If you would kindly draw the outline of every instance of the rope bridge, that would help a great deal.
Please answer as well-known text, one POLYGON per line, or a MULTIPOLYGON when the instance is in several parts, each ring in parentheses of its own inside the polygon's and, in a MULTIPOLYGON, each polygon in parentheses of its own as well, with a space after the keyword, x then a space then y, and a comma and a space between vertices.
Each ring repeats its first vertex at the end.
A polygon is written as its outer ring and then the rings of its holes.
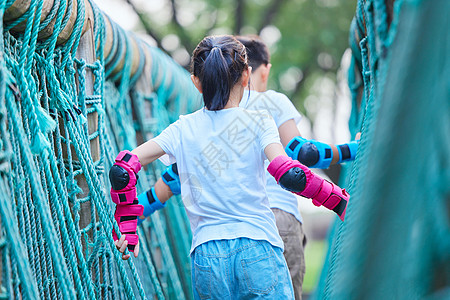
POLYGON ((318 286, 313 299, 450 299, 450 68, 449 1, 396 0, 358 0, 356 13, 350 29, 350 44, 353 55, 349 73, 349 85, 352 95, 353 109, 350 121, 352 136, 361 130, 362 136, 356 160, 347 170, 346 184, 352 197, 348 208, 345 222, 336 222, 329 235, 329 249, 318 286))
MULTIPOLYGON (((191 85, 188 73, 160 51, 120 28, 89 0, 4 1, 0 2, 2 34, 0 46, 0 213, 2 228, 0 239, 1 297, 13 299, 54 299, 191 298, 190 268, 187 256, 191 237, 182 205, 170 200, 165 210, 156 213, 139 229, 141 252, 138 258, 123 262, 113 243, 110 232, 116 224, 111 211, 106 173, 120 149, 130 149, 158 133, 181 114, 194 110, 200 105, 199 96, 191 85)), ((350 33, 350 43, 353 53, 349 76, 353 105, 350 127, 353 135, 361 130, 362 138, 356 161, 347 167, 346 183, 352 195, 345 223, 337 222, 330 233, 330 246, 315 299, 448 299, 450 295, 450 244, 449 207, 450 157, 449 60, 450 46, 448 13, 450 2, 443 0, 359 0, 350 33)), ((160 173, 159 166, 153 164, 139 176, 139 193, 152 184, 160 173)))
MULTIPOLYGON (((2 226, 0 244, 2 297, 12 299, 105 299, 166 298, 178 299, 191 298, 190 263, 187 255, 190 244, 189 226, 183 207, 173 200, 163 212, 155 213, 139 230, 141 250, 138 258, 124 262, 115 247, 111 235, 113 227, 119 232, 112 213, 107 173, 120 149, 131 149, 159 132, 182 114, 192 111, 200 106, 200 98, 190 81, 189 74, 165 54, 122 29, 98 9, 92 1, 83 0, 9 1, 2 0, 0 4, 2 30, 0 68, 0 212, 2 226)), ((138 192, 143 192, 160 174, 159 166, 153 164, 140 175, 138 192)))

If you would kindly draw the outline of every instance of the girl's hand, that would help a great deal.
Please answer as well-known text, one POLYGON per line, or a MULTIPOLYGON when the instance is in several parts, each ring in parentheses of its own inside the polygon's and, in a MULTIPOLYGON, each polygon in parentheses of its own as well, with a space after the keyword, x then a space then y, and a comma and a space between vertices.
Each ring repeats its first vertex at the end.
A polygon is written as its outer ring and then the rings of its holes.
POLYGON ((355 137, 355 140, 360 140, 361 134, 361 132, 358 132, 355 137))
MULTIPOLYGON (((128 242, 125 238, 126 238, 126 235, 124 233, 119 240, 117 240, 114 242, 117 248, 122 254, 122 258, 123 260, 127 260, 130 258, 130 254, 124 254, 124 253, 127 248, 128 242)), ((138 243, 135 248, 134 253, 134 257, 137 257, 139 253, 139 243, 138 243)))

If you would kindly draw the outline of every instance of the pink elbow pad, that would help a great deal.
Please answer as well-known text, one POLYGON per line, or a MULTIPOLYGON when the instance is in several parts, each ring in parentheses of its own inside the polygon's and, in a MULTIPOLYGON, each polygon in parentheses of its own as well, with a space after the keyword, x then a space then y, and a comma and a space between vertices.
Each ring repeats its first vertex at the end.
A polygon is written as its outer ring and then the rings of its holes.
POLYGON ((280 184, 280 180, 283 175, 287 175, 292 168, 299 168, 304 172, 304 177, 298 177, 304 185, 303 190, 299 191, 300 190, 291 189, 292 192, 301 196, 312 199, 313 204, 317 206, 323 206, 335 212, 339 216, 342 221, 344 220, 347 206, 350 196, 344 189, 341 189, 337 186, 325 180, 318 175, 310 171, 310 169, 303 165, 301 163, 286 156, 278 156, 268 165, 268 171, 280 184))
POLYGON ((125 151, 121 151, 115 160, 115 164, 110 171, 110 179, 112 184, 111 193, 111 197, 113 202, 118 205, 121 204, 133 204, 137 196, 135 187, 137 182, 137 173, 141 170, 141 165, 137 156, 133 154, 130 151, 126 150, 125 151), (119 190, 115 190, 114 187, 117 189, 119 190))
POLYGON ((303 165, 299 162, 297 160, 293 160, 289 157, 284 155, 279 155, 270 162, 267 169, 270 174, 276 179, 277 183, 279 183, 281 177, 287 172, 291 169, 295 167, 299 167, 303 169, 302 167, 303 165))

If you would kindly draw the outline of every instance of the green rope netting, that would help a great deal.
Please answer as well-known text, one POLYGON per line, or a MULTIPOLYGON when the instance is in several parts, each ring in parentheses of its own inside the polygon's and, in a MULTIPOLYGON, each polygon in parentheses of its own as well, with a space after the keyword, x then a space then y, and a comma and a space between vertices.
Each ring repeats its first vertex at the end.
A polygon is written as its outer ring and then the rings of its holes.
POLYGON ((352 135, 362 131, 362 137, 356 160, 348 169, 346 181, 351 197, 345 222, 336 222, 329 235, 329 249, 314 299, 450 299, 450 155, 450 37, 448 33, 450 2, 445 0, 439 1, 404 0, 393 1, 377 0, 359 0, 350 32, 350 43, 353 55, 349 73, 349 84, 352 94, 353 108, 350 124, 352 135), (394 2, 393 8, 388 7, 394 2))
MULTIPOLYGON (((117 225, 113 217, 107 173, 119 151, 123 149, 131 149, 159 132, 182 114, 198 109, 200 97, 190 82, 189 74, 160 50, 149 46, 108 19, 113 31, 113 45, 108 56, 104 57, 107 17, 90 1, 94 14, 94 33, 96 60, 89 63, 77 54, 85 18, 85 0, 54 1, 50 13, 41 21, 43 1, 32 0, 26 14, 11 22, 3 22, 4 13, 15 1, 0 1, 2 33, 0 57, 0 212, 2 226, 0 243, 1 259, 1 296, 10 299, 106 299, 165 298, 178 299, 191 298, 190 268, 188 254, 190 239, 189 225, 182 205, 174 199, 164 211, 156 213, 139 228, 141 250, 138 258, 123 262, 113 243, 111 232, 117 225), (77 15, 74 27, 67 41, 60 46, 58 36, 68 23, 75 4, 77 15), (140 56, 139 64, 132 77, 132 42, 137 42, 140 56), (38 33, 53 21, 54 25, 52 35, 42 40, 38 33), (23 30, 19 33, 15 26, 22 26, 23 30), (113 71, 119 66, 120 72, 113 71)), ((151 186, 160 174, 161 165, 154 163, 141 173, 137 192, 143 192, 151 186)))

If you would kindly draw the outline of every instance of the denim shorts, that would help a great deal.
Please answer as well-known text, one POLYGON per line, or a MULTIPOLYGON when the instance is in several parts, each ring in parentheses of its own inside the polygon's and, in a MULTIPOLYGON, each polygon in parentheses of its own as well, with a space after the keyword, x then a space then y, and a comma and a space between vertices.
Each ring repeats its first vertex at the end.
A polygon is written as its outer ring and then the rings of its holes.
POLYGON ((293 288, 286 262, 281 249, 273 246, 268 241, 259 241, 246 238, 239 238, 228 240, 215 240, 203 243, 195 248, 191 255, 192 269, 192 279, 194 299, 294 299, 293 288))

